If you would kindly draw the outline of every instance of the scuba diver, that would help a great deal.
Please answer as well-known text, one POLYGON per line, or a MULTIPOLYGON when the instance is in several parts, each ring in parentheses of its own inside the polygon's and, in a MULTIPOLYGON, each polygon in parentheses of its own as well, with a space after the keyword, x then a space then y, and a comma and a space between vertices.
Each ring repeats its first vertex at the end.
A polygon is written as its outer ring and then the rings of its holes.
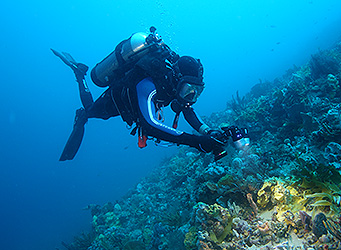
POLYGON ((236 127, 229 128, 224 130, 212 129, 201 120, 192 107, 204 89, 205 85, 203 81, 203 67, 199 59, 188 56, 179 56, 167 46, 156 32, 156 28, 150 27, 150 34, 140 32, 119 43, 114 50, 91 70, 91 79, 97 86, 108 87, 95 102, 84 78, 89 68, 84 64, 76 62, 70 54, 64 52, 60 53, 52 49, 53 53, 72 69, 75 74, 83 107, 77 110, 72 132, 60 157, 59 161, 72 160, 75 156, 81 144, 84 133, 84 126, 89 118, 100 118, 106 120, 112 117, 119 116, 132 128, 131 135, 138 134, 138 145, 141 149, 146 146, 147 139, 154 139, 156 143, 167 142, 193 147, 204 153, 214 152, 216 161, 227 154, 223 148, 226 143, 227 136, 232 136, 233 140, 240 143, 242 138, 247 139, 245 130, 240 130, 236 127), (181 112, 185 119, 199 134, 190 134, 176 129, 181 112), (175 112, 175 116, 172 127, 164 125, 163 108, 171 104, 171 109, 175 112))

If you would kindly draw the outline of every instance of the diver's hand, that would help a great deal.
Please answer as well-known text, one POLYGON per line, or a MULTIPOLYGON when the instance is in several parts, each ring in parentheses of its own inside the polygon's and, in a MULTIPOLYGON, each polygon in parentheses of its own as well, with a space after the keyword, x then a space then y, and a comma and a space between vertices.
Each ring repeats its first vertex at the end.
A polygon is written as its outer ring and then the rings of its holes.
POLYGON ((224 145, 224 143, 208 135, 195 135, 184 133, 180 136, 180 144, 184 144, 193 147, 197 148, 199 151, 207 153, 211 152, 214 150, 222 148, 224 145))
POLYGON ((202 135, 204 136, 199 136, 199 141, 198 146, 197 148, 201 151, 207 153, 211 152, 215 150, 220 149, 224 146, 224 143, 221 141, 211 136, 207 135, 202 135))
POLYGON ((222 131, 216 129, 212 129, 208 131, 207 134, 212 137, 224 143, 226 143, 226 137, 222 131))

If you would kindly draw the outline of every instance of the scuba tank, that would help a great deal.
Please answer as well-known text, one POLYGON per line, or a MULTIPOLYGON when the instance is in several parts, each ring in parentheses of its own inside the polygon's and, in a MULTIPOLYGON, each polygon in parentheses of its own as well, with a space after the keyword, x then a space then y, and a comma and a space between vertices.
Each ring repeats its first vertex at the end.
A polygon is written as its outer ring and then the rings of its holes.
POLYGON ((92 81, 99 87, 106 87, 113 83, 116 80, 125 75, 125 73, 129 71, 137 61, 149 52, 151 48, 162 45, 162 40, 156 33, 156 28, 152 26, 150 29, 150 34, 148 35, 142 32, 135 33, 129 38, 125 40, 118 44, 113 52, 112 52, 92 69, 91 74, 92 81))

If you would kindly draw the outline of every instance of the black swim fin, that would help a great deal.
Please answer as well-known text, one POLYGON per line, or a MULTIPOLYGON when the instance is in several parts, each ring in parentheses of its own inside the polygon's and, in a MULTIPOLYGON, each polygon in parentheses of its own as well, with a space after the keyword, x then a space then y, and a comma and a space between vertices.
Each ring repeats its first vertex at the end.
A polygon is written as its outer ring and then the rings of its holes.
POLYGON ((63 52, 61 53, 51 48, 51 51, 58 57, 67 65, 72 68, 73 67, 75 67, 77 63, 74 59, 69 53, 63 52))
POLYGON ((58 57, 68 66, 73 70, 75 74, 77 79, 83 79, 86 74, 86 73, 89 68, 88 66, 82 63, 78 63, 69 53, 65 52, 61 52, 61 53, 51 48, 51 51, 58 57))
POLYGON ((85 132, 84 126, 88 119, 85 111, 82 107, 76 111, 76 115, 72 133, 71 134, 68 140, 60 157, 59 161, 61 161, 72 160, 75 156, 80 146, 84 135, 84 130, 85 132))

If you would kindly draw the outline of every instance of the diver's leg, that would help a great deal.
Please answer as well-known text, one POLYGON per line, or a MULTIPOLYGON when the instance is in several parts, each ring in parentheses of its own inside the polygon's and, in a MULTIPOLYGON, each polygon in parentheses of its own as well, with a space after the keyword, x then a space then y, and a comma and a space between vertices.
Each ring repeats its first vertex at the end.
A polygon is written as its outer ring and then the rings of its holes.
POLYGON ((120 115, 116 108, 111 98, 109 88, 94 102, 87 109, 81 108, 76 111, 76 116, 75 118, 72 132, 65 146, 61 156, 59 160, 62 161, 68 160, 72 160, 75 156, 81 144, 84 134, 84 126, 88 120, 88 118, 100 118, 105 120, 115 116, 120 115))
POLYGON ((61 53, 53 49, 51 49, 54 54, 58 57, 68 66, 72 69, 75 74, 79 89, 81 101, 85 109, 88 109, 93 103, 93 98, 87 85, 85 78, 86 73, 89 68, 88 66, 82 63, 78 63, 70 54, 65 52, 61 52, 61 53))
POLYGON ((86 65, 81 63, 77 63, 76 67, 72 68, 75 74, 79 89, 80 97, 82 103, 85 110, 89 109, 93 104, 94 103, 92 95, 89 89, 86 81, 85 78, 86 73, 88 69, 88 65, 87 67, 86 65))
POLYGON ((51 49, 54 54, 58 57, 68 66, 72 69, 76 77, 76 79, 79 88, 80 98, 84 108, 77 109, 72 132, 65 146, 61 156, 59 160, 62 161, 68 160, 72 160, 76 154, 81 144, 83 138, 84 132, 84 126, 88 119, 88 115, 86 111, 87 110, 94 105, 93 98, 85 80, 85 76, 89 68, 85 64, 79 63, 68 53, 64 52, 59 52, 55 50, 51 49))
POLYGON ((93 104, 93 105, 86 110, 87 114, 88 114, 88 118, 98 118, 106 120, 112 117, 114 117, 120 115, 119 111, 116 108, 115 103, 114 105, 110 92, 111 94, 111 90, 109 87, 93 104))

